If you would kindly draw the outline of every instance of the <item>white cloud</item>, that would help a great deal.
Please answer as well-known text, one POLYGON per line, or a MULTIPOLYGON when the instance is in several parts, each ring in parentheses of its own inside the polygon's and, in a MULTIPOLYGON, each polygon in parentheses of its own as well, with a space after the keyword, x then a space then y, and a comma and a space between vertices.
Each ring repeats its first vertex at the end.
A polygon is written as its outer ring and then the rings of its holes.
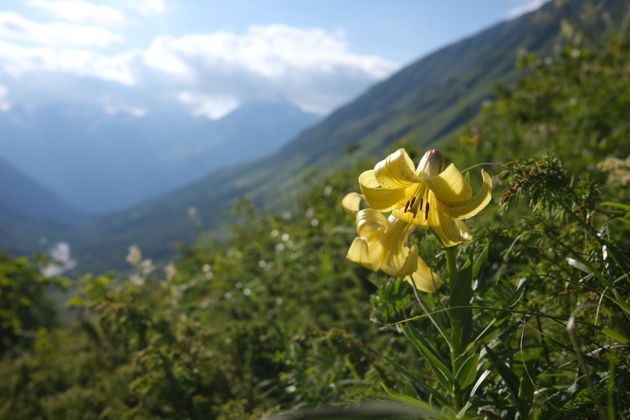
POLYGON ((364 73, 371 77, 380 78, 390 73, 395 66, 390 62, 378 57, 353 54, 347 51, 347 45, 340 35, 335 36, 321 29, 311 29, 305 30, 284 25, 271 25, 267 26, 252 26, 247 33, 242 35, 223 32, 209 34, 185 36, 180 38, 158 37, 148 50, 158 49, 161 54, 168 54, 172 57, 178 57, 185 62, 197 61, 198 65, 205 67, 243 68, 264 78, 277 79, 282 77, 292 70, 297 70, 329 74, 345 68, 364 73))
POLYGON ((61 46, 106 47, 117 41, 123 40, 121 36, 101 28, 73 24, 57 23, 41 24, 27 19, 13 12, 0 12, 0 37, 4 37, 23 42, 34 42, 40 44, 54 46, 61 46))
POLYGON ((75 0, 63 1, 31 0, 30 5, 46 10, 61 18, 72 21, 85 21, 87 20, 100 23, 122 23, 124 19, 123 15, 117 10, 109 6, 103 5, 97 5, 84 1, 75 0))
POLYGON ((178 104, 196 115, 218 118, 240 104, 252 101, 284 101, 292 103, 307 111, 323 113, 330 111, 358 94, 371 84, 389 75, 398 68, 397 64, 376 56, 360 55, 350 51, 342 32, 331 33, 320 29, 303 29, 282 25, 254 26, 244 33, 220 32, 176 37, 158 36, 145 48, 112 55, 74 45, 68 46, 50 45, 28 46, 2 41, 2 20, 0 15, 0 81, 3 74, 12 77, 12 83, 3 81, 14 97, 24 101, 48 95, 51 102, 57 94, 59 100, 97 101, 106 98, 100 105, 103 109, 110 104, 131 104, 151 113, 151 106, 160 103, 170 106, 178 104))
POLYGON ((171 45, 173 39, 169 37, 158 37, 143 54, 144 62, 152 68, 168 74, 168 75, 180 78, 184 78, 191 75, 192 70, 180 57, 171 45))
POLYGON ((141 108, 141 107, 113 105, 111 104, 107 104, 102 108, 104 113, 108 115, 113 115, 124 114, 132 116, 138 118, 144 117, 147 113, 146 109, 141 108))
POLYGON ((133 58, 133 53, 114 56, 107 56, 84 49, 62 49, 47 47, 25 47, 0 40, 0 73, 3 72, 17 79, 21 79, 29 73, 42 73, 50 72, 78 76, 89 76, 105 80, 131 85, 135 83, 131 70, 130 63, 133 58))
POLYGON ((274 99, 288 100, 307 110, 325 112, 342 103, 373 81, 384 78, 398 68, 396 64, 375 56, 360 55, 349 52, 342 33, 332 34, 320 29, 300 29, 284 25, 252 26, 244 35, 225 32, 178 37, 157 37, 142 56, 148 72, 160 73, 181 85, 216 95, 232 95, 238 101, 274 99))
POLYGON ((214 120, 220 119, 238 107, 240 103, 235 98, 228 95, 209 95, 201 93, 184 91, 178 93, 177 98, 183 103, 192 107, 192 114, 195 116, 205 116, 214 120))
POLYGON ((6 86, 2 85, 0 85, 0 111, 6 111, 11 109, 12 105, 6 98, 8 90, 7 90, 6 86))
POLYGON ((550 0, 516 0, 519 4, 511 8, 508 13, 508 17, 513 18, 535 10, 539 8, 550 0))
POLYGON ((161 14, 165 13, 166 9, 166 4, 164 0, 136 0, 130 3, 135 9, 144 14, 161 14))

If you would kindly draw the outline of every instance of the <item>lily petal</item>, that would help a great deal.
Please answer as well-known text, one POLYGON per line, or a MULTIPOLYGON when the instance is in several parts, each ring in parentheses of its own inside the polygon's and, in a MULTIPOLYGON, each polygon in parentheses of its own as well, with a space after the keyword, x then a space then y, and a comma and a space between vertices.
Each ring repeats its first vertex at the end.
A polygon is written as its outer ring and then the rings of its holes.
POLYGON ((446 214, 445 214, 443 210, 439 210, 430 214, 431 219, 430 226, 440 239, 445 247, 451 247, 467 241, 472 240, 472 236, 467 226, 460 220, 453 219, 446 214))
POLYGON ((356 215, 357 232, 360 237, 366 237, 369 241, 376 237, 383 235, 388 227, 388 223, 387 220, 383 214, 373 209, 368 208, 359 211, 356 215))
POLYGON ((443 282, 441 278, 434 272, 430 269, 422 259, 418 257, 417 266, 416 271, 412 273, 408 281, 412 281, 416 288, 422 291, 432 293, 438 290, 442 286, 443 282))
POLYGON ((474 197, 464 203, 456 205, 445 205, 444 208, 448 215, 456 219, 467 219, 474 216, 484 209, 491 199, 492 179, 488 173, 483 170, 481 170, 483 181, 483 185, 474 197))
POLYGON ((398 252, 394 253, 390 253, 388 257, 385 261, 381 269, 386 273, 392 276, 400 277, 409 275, 416 271, 419 258, 418 257, 418 250, 417 245, 414 245, 410 248, 404 247, 398 252))
POLYGON ((405 150, 401 148, 388 156, 383 160, 377 163, 374 168, 374 174, 376 179, 381 186, 388 189, 405 187, 420 180, 416 175, 413 162, 405 150))
POLYGON ((404 276, 410 274, 416 270, 418 254, 417 245, 410 248, 406 246, 407 241, 410 234, 416 227, 407 223, 391 215, 387 218, 388 227, 384 235, 381 237, 380 242, 387 256, 383 263, 382 270, 387 273, 394 276, 404 276))
POLYGON ((405 245, 410 234, 415 228, 415 226, 407 223, 391 215, 387 218, 388 226, 387 230, 381 241, 384 248, 389 252, 394 254, 399 252, 405 245))
POLYGON ((353 241, 347 253, 346 258, 351 261, 359 264, 370 270, 375 271, 379 270, 380 264, 380 260, 372 258, 368 245, 368 242, 366 238, 356 237, 353 241))
POLYGON ((360 188, 369 206, 376 210, 384 212, 390 210, 396 206, 399 202, 404 200, 406 192, 405 188, 382 188, 376 178, 373 170, 369 170, 363 172, 359 177, 360 188))
POLYGON ((357 192, 353 192, 344 196, 341 203, 343 208, 351 217, 355 217, 357 212, 359 211, 361 197, 357 192))
POLYGON ((448 204, 458 204, 470 199, 472 195, 472 189, 455 165, 451 163, 446 169, 439 174, 435 176, 427 178, 426 181, 429 185, 430 189, 434 192, 437 198, 442 202, 448 204))

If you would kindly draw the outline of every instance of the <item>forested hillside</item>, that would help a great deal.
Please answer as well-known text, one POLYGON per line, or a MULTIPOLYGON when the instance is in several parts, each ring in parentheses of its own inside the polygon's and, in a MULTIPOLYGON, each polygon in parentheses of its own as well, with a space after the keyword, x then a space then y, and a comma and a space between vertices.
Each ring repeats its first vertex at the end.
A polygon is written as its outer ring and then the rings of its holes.
MULTIPOLYGON (((437 145, 443 153, 430 152, 424 160, 426 135, 403 131, 393 138, 374 128, 369 135, 383 142, 368 154, 351 149, 325 178, 310 177, 291 212, 264 212, 245 199, 237 204, 227 243, 208 241, 203 224, 192 213, 191 228, 199 237, 194 245, 180 247, 179 256, 161 270, 136 247, 128 249, 129 274, 86 275, 78 279, 43 279, 38 270, 45 262, 3 257, 0 261, 0 377, 0 418, 174 418, 256 419, 261 418, 475 418, 504 419, 627 418, 630 414, 630 194, 630 44, 626 31, 600 35, 564 20, 564 47, 553 54, 524 54, 519 58, 521 79, 482 104, 481 113, 437 145), (52 282, 72 290, 72 297, 54 322, 45 294, 52 282), (433 277, 433 293, 416 289, 416 275, 433 277), (365 196, 358 214, 345 196, 360 189, 365 196), (348 255, 360 265, 345 259, 354 243, 366 243, 366 253, 348 255), (399 147, 404 147, 420 172, 409 171, 399 147), (401 225, 390 213, 411 214, 401 225)), ((299 173, 281 172, 283 189, 302 178, 299 173)), ((346 145, 361 141, 350 133, 346 145)), ((602 10, 591 10, 593 19, 601 18, 602 10)))

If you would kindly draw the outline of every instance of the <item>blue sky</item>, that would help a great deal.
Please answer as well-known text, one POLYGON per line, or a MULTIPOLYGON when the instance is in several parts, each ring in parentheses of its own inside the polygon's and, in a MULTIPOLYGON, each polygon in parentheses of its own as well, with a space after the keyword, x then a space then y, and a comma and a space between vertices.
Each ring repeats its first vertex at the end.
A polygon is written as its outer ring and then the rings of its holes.
POLYGON ((539 6, 545 0, 476 0, 354 1, 224 0, 4 0, 0 6, 0 112, 16 106, 33 107, 56 102, 83 103, 100 107, 107 113, 123 112, 139 117, 159 107, 178 107, 194 115, 218 118, 243 103, 250 101, 288 101, 308 111, 326 113, 351 99, 372 84, 388 76, 406 64, 434 50, 472 34, 499 21, 511 18, 539 6))

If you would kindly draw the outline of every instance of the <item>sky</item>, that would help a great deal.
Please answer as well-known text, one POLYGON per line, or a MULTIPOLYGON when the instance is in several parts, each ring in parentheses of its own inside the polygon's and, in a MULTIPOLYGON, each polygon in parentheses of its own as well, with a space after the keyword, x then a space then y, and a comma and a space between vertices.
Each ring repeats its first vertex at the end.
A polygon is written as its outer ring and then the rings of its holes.
POLYGON ((0 5, 0 113, 19 107, 31 109, 50 104, 67 103, 95 106, 110 114, 124 113, 138 118, 158 109, 180 110, 195 116, 217 119, 244 103, 256 101, 289 102, 305 111, 324 114, 351 100, 370 86, 424 55, 479 31, 497 22, 513 18, 538 7, 546 0, 390 0, 320 0, 311 2, 291 0, 3 0, 0 5))

